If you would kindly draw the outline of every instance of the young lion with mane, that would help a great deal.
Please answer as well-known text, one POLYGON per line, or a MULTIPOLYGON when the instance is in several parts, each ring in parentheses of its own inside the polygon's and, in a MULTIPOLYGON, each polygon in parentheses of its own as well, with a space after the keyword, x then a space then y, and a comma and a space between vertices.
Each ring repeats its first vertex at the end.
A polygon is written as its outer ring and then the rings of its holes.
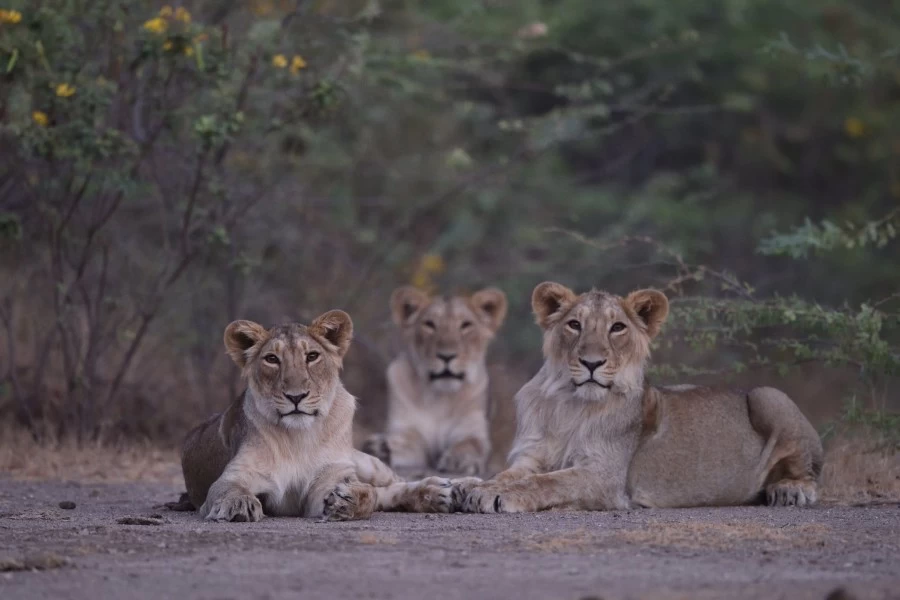
POLYGON ((224 341, 228 353, 240 368, 248 384, 246 392, 224 412, 216 415, 190 432, 183 443, 182 464, 189 500, 206 520, 257 521, 264 515, 322 517, 327 520, 367 519, 375 510, 402 510, 428 512, 450 512, 451 506, 450 480, 435 478, 406 483, 378 459, 352 449, 352 423, 356 402, 343 386, 339 377, 344 356, 350 345, 353 327, 349 315, 336 309, 319 316, 308 327, 295 323, 267 329, 251 321, 234 321, 225 330, 224 341))
POLYGON ((681 507, 749 504, 763 500, 770 505, 801 506, 814 505, 824 458, 819 436, 791 399, 778 389, 759 387, 748 392, 693 386, 652 387, 643 381, 651 343, 668 314, 668 298, 656 290, 639 290, 623 298, 595 290, 579 295, 559 283, 546 282, 535 287, 531 304, 544 336, 544 366, 516 395, 518 429, 509 459, 509 468, 486 482, 471 477, 454 485, 455 498, 467 512, 520 512, 562 507, 591 510, 622 509, 633 507, 681 507))

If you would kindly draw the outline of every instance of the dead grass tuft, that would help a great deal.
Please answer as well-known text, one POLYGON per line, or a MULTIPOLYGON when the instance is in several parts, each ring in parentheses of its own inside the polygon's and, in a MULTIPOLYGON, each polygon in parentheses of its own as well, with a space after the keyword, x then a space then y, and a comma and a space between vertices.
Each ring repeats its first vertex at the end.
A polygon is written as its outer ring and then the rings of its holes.
POLYGON ((577 530, 557 535, 533 534, 526 537, 521 542, 527 549, 546 552, 579 551, 583 550, 588 546, 595 542, 596 538, 583 529, 577 530))
POLYGON ((398 543, 397 538, 390 536, 382 536, 372 533, 362 533, 359 538, 359 543, 366 545, 394 545, 398 543))
POLYGON ((0 432, 0 472, 15 479, 34 480, 52 479, 85 482, 159 482, 181 484, 182 480, 179 458, 174 448, 138 442, 111 445, 102 443, 79 444, 71 440, 56 440, 37 442, 24 430, 9 427, 0 432))
POLYGON ((627 529, 616 532, 614 537, 617 541, 626 543, 664 547, 674 546, 705 549, 716 548, 727 549, 739 542, 767 543, 779 546, 802 547, 812 547, 824 544, 830 531, 827 527, 817 524, 805 524, 784 528, 748 523, 662 522, 656 521, 637 529, 627 529))
POLYGON ((71 560, 53 553, 44 553, 40 554, 30 555, 20 559, 8 558, 0 559, 0 572, 27 571, 34 571, 47 570, 65 567, 71 564, 71 560))
POLYGON ((896 443, 878 439, 862 439, 858 437, 845 437, 828 444, 821 482, 821 500, 843 503, 861 503, 877 501, 900 501, 900 449, 896 443))

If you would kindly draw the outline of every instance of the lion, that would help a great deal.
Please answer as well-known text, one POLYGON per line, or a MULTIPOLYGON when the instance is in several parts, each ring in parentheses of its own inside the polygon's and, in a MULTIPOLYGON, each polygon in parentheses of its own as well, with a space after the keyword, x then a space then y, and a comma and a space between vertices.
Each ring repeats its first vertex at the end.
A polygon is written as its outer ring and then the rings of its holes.
POLYGON ((450 480, 431 478, 417 482, 405 482, 380 460, 352 448, 352 423, 357 400, 345 390, 339 376, 343 358, 351 343, 353 324, 348 314, 335 309, 316 318, 308 327, 296 322, 267 329, 256 322, 241 320, 233 322, 225 329, 224 340, 228 354, 241 369, 248 388, 227 410, 210 418, 187 434, 182 451, 182 466, 188 497, 203 518, 216 521, 258 521, 263 515, 317 517, 327 520, 366 519, 376 510, 405 510, 421 512, 451 512, 450 480))
POLYGON ((489 380, 485 357, 488 346, 503 322, 507 309, 506 295, 497 288, 482 289, 469 296, 433 297, 411 286, 404 286, 393 291, 390 301, 393 320, 402 335, 405 351, 387 367, 388 397, 387 432, 370 437, 363 445, 363 451, 379 457, 397 469, 433 468, 445 473, 473 475, 483 472, 491 450, 488 419, 489 401, 488 386, 489 380))
POLYGON ((633 292, 624 298, 595 290, 579 295, 561 284, 547 281, 534 288, 531 306, 544 333, 542 369, 516 395, 517 429, 507 469, 487 482, 471 478, 454 483, 454 496, 465 512, 529 512, 555 508, 591 510, 739 505, 765 502, 777 506, 810 506, 817 501, 817 483, 823 467, 822 443, 814 428, 788 396, 775 388, 759 387, 746 392, 688 385, 656 388, 645 383, 644 373, 652 339, 656 337, 668 313, 668 300, 662 292, 646 289, 633 292))

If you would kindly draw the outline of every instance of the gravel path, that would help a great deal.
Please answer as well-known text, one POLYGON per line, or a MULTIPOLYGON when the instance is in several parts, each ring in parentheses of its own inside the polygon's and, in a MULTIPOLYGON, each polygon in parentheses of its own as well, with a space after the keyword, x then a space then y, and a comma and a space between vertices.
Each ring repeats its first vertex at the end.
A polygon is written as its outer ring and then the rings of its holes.
POLYGON ((900 598, 900 506, 896 504, 862 507, 822 506, 812 509, 750 507, 714 509, 624 511, 613 513, 551 512, 523 516, 378 514, 369 521, 325 524, 303 519, 267 518, 256 524, 205 524, 193 513, 167 511, 158 505, 175 499, 180 488, 162 484, 129 484, 115 485, 0 480, 0 598, 94 599, 99 598, 442 598, 565 599, 712 598, 823 599, 840 586, 850 593, 842 598, 900 598), (73 502, 76 508, 60 509, 60 502, 73 502))

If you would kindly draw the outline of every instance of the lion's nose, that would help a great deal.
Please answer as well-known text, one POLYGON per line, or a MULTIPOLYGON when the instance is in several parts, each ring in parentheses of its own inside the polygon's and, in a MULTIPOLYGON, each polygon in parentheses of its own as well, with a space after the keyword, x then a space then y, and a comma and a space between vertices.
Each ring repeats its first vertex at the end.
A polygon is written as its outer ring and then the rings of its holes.
POLYGON ((447 363, 448 363, 453 360, 456 356, 456 354, 438 353, 437 352, 437 357, 447 363))
POLYGON ((296 406, 304 399, 309 395, 308 391, 301 394, 297 394, 293 395, 292 394, 284 393, 284 396, 296 406))
POLYGON ((597 368, 605 364, 607 361, 606 359, 595 361, 588 361, 583 359, 579 359, 580 363, 584 365, 591 373, 597 368))

